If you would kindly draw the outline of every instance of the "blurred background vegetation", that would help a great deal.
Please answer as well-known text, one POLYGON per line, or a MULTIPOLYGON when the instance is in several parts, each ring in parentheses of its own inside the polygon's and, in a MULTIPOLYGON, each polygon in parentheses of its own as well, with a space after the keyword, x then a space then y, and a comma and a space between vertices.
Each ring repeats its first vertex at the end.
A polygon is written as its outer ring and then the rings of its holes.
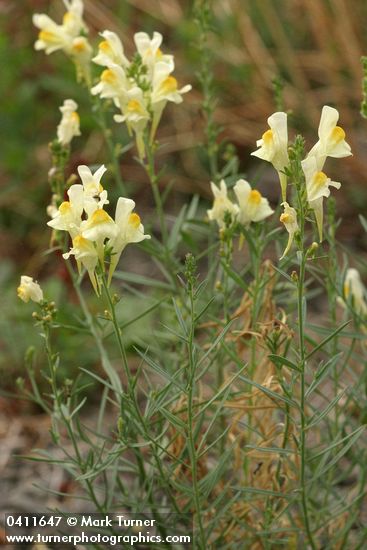
MULTIPOLYGON (((305 134, 308 149, 315 142, 321 107, 325 104, 337 107, 355 156, 336 166, 330 159, 328 174, 343 185, 338 197, 338 211, 345 219, 337 237, 356 253, 365 255, 367 245, 357 214, 367 215, 367 166, 366 157, 367 123, 359 116, 362 72, 360 56, 367 53, 367 2, 362 0, 213 0, 212 5, 212 29, 207 35, 216 101, 215 122, 219 127, 220 155, 238 155, 240 172, 259 187, 274 204, 278 201, 278 184, 276 174, 270 167, 249 155, 267 127, 266 118, 280 107, 290 112, 290 124, 305 134), (283 89, 277 99, 274 91, 274 79, 282 83, 283 89)), ((46 57, 43 52, 35 52, 33 45, 38 33, 32 24, 32 13, 47 13, 56 20, 60 20, 64 11, 62 0, 0 0, 1 33, 0 38, 0 129, 1 133, 0 198, 0 274, 2 313, 0 317, 0 365, 3 382, 12 382, 22 371, 24 351, 35 338, 29 322, 32 306, 25 306, 17 300, 15 291, 21 273, 31 275, 41 282, 48 295, 61 303, 67 291, 71 309, 74 296, 68 287, 65 266, 53 255, 45 254, 51 236, 46 225, 46 208, 51 198, 46 176, 51 165, 48 144, 53 139, 60 116, 58 108, 65 98, 73 98, 79 103, 82 137, 74 141, 69 173, 80 164, 109 164, 104 140, 91 115, 88 92, 75 83, 74 67, 61 52, 46 57)), ((180 84, 191 83, 194 90, 185 96, 183 105, 168 107, 159 130, 160 149, 158 163, 165 167, 161 186, 172 185, 173 191, 168 206, 173 215, 192 193, 199 193, 203 200, 203 214, 209 195, 210 170, 203 146, 205 142, 205 119, 202 108, 202 93, 198 74, 203 61, 200 52, 194 2, 181 0, 85 0, 85 17, 93 44, 98 43, 98 32, 108 29, 119 33, 129 56, 133 50, 133 34, 138 31, 160 31, 164 37, 163 50, 175 54, 177 75, 180 84)), ((121 174, 143 215, 153 207, 145 173, 134 159, 134 147, 121 157, 121 174)), ((79 335, 70 331, 61 345, 66 357, 72 357, 80 345, 79 335)), ((121 126, 113 125, 113 131, 121 144, 125 146, 128 140, 121 126)), ((145 259, 134 250, 136 272, 144 273, 145 259)), ((67 323, 76 323, 65 305, 62 313, 67 323)), ((126 317, 136 305, 133 298, 126 310, 126 317)))

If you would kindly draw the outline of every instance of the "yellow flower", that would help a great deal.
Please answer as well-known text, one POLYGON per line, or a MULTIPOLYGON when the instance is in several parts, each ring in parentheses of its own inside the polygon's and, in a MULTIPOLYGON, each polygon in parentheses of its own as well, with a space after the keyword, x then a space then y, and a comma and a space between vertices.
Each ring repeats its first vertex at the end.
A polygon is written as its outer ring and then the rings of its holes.
POLYGON ((154 74, 152 81, 151 106, 153 111, 153 120, 151 132, 151 140, 153 140, 163 111, 168 101, 178 104, 183 101, 182 95, 188 92, 192 89, 192 85, 186 85, 179 89, 177 79, 170 74, 172 70, 169 64, 160 61, 156 64, 154 74))
POLYGON ((155 73, 157 63, 162 62, 166 64, 170 69, 170 73, 174 68, 174 63, 172 55, 163 54, 160 48, 163 38, 161 34, 157 32, 153 32, 153 36, 152 40, 146 32, 139 32, 134 35, 134 41, 138 52, 141 57, 143 64, 147 67, 148 71, 147 77, 150 81, 155 73))
POLYGON ((150 239, 150 235, 144 234, 144 227, 138 214, 133 212, 136 203, 131 199, 120 197, 117 203, 115 217, 115 222, 117 230, 114 237, 109 242, 109 244, 112 248, 112 254, 108 280, 110 282, 124 248, 131 243, 138 243, 145 239, 150 239))
POLYGON ((135 134, 139 157, 142 161, 145 157, 144 131, 150 119, 150 115, 147 109, 143 92, 140 88, 135 87, 127 92, 127 100, 125 104, 121 106, 122 115, 115 115, 113 119, 117 122, 126 122, 129 132, 133 131, 135 134))
POLYGON ((276 112, 268 118, 268 122, 270 129, 263 134, 261 139, 256 142, 259 149, 250 154, 272 163, 275 169, 277 170, 280 181, 283 201, 285 201, 286 197, 287 177, 283 172, 289 163, 288 150, 287 114, 283 112, 276 112))
POLYGON ((297 232, 299 228, 298 226, 296 210, 292 207, 291 208, 287 202, 282 203, 284 210, 280 217, 280 222, 284 224, 285 227, 289 234, 288 242, 285 250, 283 254, 280 259, 283 259, 290 249, 293 242, 294 236, 296 232, 297 232))
POLYGON ((45 50, 45 54, 49 54, 60 49, 64 50, 66 54, 70 54, 73 39, 81 35, 82 32, 87 32, 87 28, 82 18, 83 12, 83 2, 80 0, 74 0, 65 2, 68 11, 64 15, 62 25, 56 23, 48 16, 44 14, 33 14, 33 24, 40 29, 39 35, 35 45, 35 50, 45 50))
POLYGON ((34 14, 33 19, 33 23, 40 31, 35 46, 35 50, 45 50, 45 54, 50 54, 58 50, 63 50, 74 62, 76 66, 78 80, 83 80, 90 86, 90 64, 92 49, 85 36, 88 30, 82 18, 83 12, 83 4, 82 0, 63 0, 68 10, 64 15, 62 25, 56 23, 48 16, 44 14, 34 14))
POLYGON ((76 102, 71 99, 66 99, 60 109, 62 114, 62 118, 58 126, 57 131, 57 137, 59 142, 63 145, 68 145, 71 141, 73 137, 81 135, 80 130, 80 119, 77 110, 78 106, 76 102))
POLYGON ((234 191, 238 201, 239 205, 238 221, 243 225, 247 225, 252 222, 258 222, 263 220, 274 212, 270 207, 267 199, 263 197, 259 191, 253 190, 248 182, 242 179, 239 179, 234 187, 234 191))
POLYGON ((70 55, 74 62, 76 67, 78 81, 84 81, 90 88, 91 82, 91 68, 90 68, 92 53, 92 48, 87 39, 83 36, 80 36, 73 39, 72 46, 71 45, 70 55))
POLYGON ((17 289, 17 294, 19 298, 23 301, 27 303, 31 300, 37 303, 41 302, 43 299, 43 292, 39 284, 32 279, 34 278, 24 275, 21 276, 20 284, 17 289))
POLYGON ((303 171, 305 175, 307 196, 310 208, 314 211, 318 229, 320 242, 322 241, 323 235, 323 199, 330 196, 330 191, 329 186, 338 189, 342 186, 339 182, 335 182, 328 178, 326 174, 318 169, 318 161, 316 157, 312 156, 309 156, 301 162, 303 171))
POLYGON ((70 46, 70 37, 63 25, 58 25, 48 16, 44 14, 33 14, 33 24, 41 30, 38 35, 38 39, 35 43, 35 50, 44 50, 47 55, 61 49, 67 51, 70 46))
POLYGON ((361 277, 357 269, 353 268, 349 268, 346 273, 343 288, 344 299, 339 300, 343 307, 347 308, 347 302, 349 302, 358 315, 367 316, 366 290, 362 282, 361 277))
POLYGON ((119 38, 116 33, 107 30, 99 34, 105 39, 98 45, 98 54, 91 60, 95 63, 99 65, 109 67, 115 65, 120 65, 126 67, 129 65, 129 61, 125 56, 123 46, 119 38))
POLYGON ((220 228, 225 228, 225 221, 224 221, 226 212, 230 213, 233 221, 236 219, 239 212, 239 207, 230 201, 227 195, 227 187, 225 181, 222 179, 218 188, 212 181, 211 184, 211 189, 214 196, 214 200, 212 209, 208 210, 207 213, 210 220, 215 220, 220 228))
POLYGON ((343 158, 352 155, 350 146, 345 140, 345 132, 337 123, 339 118, 339 114, 337 110, 329 106, 324 106, 322 110, 318 131, 319 140, 309 152, 308 157, 316 157, 318 170, 321 171, 328 156, 336 158, 343 158))
POLYGON ((59 207, 56 215, 46 224, 54 229, 59 230, 68 231, 72 239, 78 234, 81 223, 84 204, 84 191, 82 185, 75 184, 71 186, 68 192, 69 201, 64 201, 59 207))
POLYGON ((102 72, 99 83, 90 90, 93 95, 100 95, 101 98, 112 99, 114 102, 116 107, 119 108, 127 102, 127 94, 131 86, 123 68, 117 65, 111 65, 102 72))
POLYGON ((117 228, 115 223, 108 213, 101 208, 97 208, 88 218, 87 220, 82 222, 80 229, 82 236, 87 239, 96 243, 97 251, 99 259, 103 262, 104 256, 104 243, 107 238, 113 238, 116 234, 117 228))
POLYGON ((82 224, 81 228, 83 237, 87 238, 89 240, 93 241, 104 240, 107 238, 112 238, 116 233, 116 229, 115 224, 113 220, 105 210, 101 209, 96 209, 90 217, 82 224))
POLYGON ((96 294, 99 295, 100 291, 98 281, 95 275, 95 269, 98 263, 98 255, 97 250, 93 243, 81 235, 75 236, 72 242, 73 246, 68 253, 63 254, 63 259, 68 259, 73 254, 76 260, 79 272, 81 271, 81 266, 83 266, 87 271, 96 294))
POLYGON ((106 165, 101 165, 93 174, 87 165, 80 165, 77 170, 82 182, 85 195, 92 197, 98 196, 103 190, 101 183, 101 179, 107 170, 106 165))

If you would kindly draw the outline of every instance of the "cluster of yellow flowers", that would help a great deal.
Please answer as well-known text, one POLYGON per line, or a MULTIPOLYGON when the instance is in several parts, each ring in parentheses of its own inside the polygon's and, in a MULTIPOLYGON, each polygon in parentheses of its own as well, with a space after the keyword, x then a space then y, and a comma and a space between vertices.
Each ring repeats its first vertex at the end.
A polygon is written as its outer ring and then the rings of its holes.
POLYGON ((107 193, 101 185, 101 179, 106 170, 104 165, 100 166, 93 174, 87 166, 80 165, 78 171, 82 184, 73 184, 67 192, 69 200, 62 202, 58 209, 52 213, 53 217, 47 224, 55 230, 68 232, 72 240, 72 247, 69 252, 63 254, 64 260, 74 255, 80 272, 82 266, 86 269, 96 293, 100 295, 100 283, 96 273, 97 264, 103 271, 106 257, 110 257, 108 280, 109 284, 120 257, 127 244, 139 242, 150 237, 144 234, 144 228, 138 214, 134 212, 135 202, 128 198, 120 197, 117 202, 116 211, 114 221, 103 207, 109 203, 107 193))
MULTIPOLYGON (((337 123, 340 115, 337 110, 328 106, 323 106, 318 132, 319 140, 312 148, 305 159, 301 163, 305 179, 308 205, 315 215, 320 241, 322 241, 323 225, 323 199, 330 196, 330 186, 339 189, 341 184, 333 181, 322 171, 327 157, 342 158, 351 155, 351 148, 345 140, 345 132, 337 123)), ((286 170, 289 164, 287 114, 283 112, 276 112, 268 118, 269 128, 257 142, 258 149, 251 154, 272 163, 279 176, 281 188, 283 212, 279 219, 283 223, 289 234, 288 242, 282 258, 287 254, 291 247, 295 234, 299 229, 296 210, 287 203, 287 179, 286 170)), ((214 196, 213 208, 208 213, 209 219, 217 221, 221 228, 224 224, 224 216, 227 211, 242 224, 263 220, 273 212, 269 206, 267 199, 262 197, 258 191, 252 190, 249 184, 243 180, 239 180, 234 188, 239 204, 233 204, 228 197, 226 185, 222 180, 219 190, 212 182, 211 186, 214 196)))
POLYGON ((33 19, 33 23, 40 31, 35 46, 35 50, 44 50, 46 54, 50 54, 56 51, 61 50, 73 60, 76 66, 78 79, 83 80, 88 84, 91 84, 90 64, 92 53, 92 48, 86 37, 88 29, 83 19, 83 14, 84 8, 82 0, 63 0, 67 10, 63 17, 62 24, 57 24, 48 16, 44 14, 34 14, 33 19))
POLYGON ((134 35, 136 53, 130 62, 125 55, 123 46, 116 33, 106 30, 100 34, 103 38, 98 47, 98 54, 92 59, 92 48, 86 37, 88 30, 83 20, 83 0, 63 0, 67 9, 62 24, 57 24, 46 14, 34 14, 33 23, 40 31, 34 48, 45 51, 47 55, 61 49, 75 62, 79 79, 85 80, 93 95, 111 99, 120 113, 114 116, 115 122, 125 122, 130 133, 135 135, 139 156, 143 160, 146 155, 144 137, 147 128, 149 127, 149 138, 152 143, 163 111, 168 102, 181 103, 183 94, 191 90, 191 85, 187 85, 179 89, 177 80, 172 74, 174 70, 174 59, 172 55, 163 54, 160 48, 163 36, 155 31, 152 38, 142 31, 134 35), (105 68, 101 74, 99 82, 91 88, 91 61, 105 68))
MULTIPOLYGON (((323 199, 330 196, 330 187, 340 188, 341 183, 333 181, 322 171, 327 157, 342 158, 352 155, 351 148, 345 140, 345 132, 337 123, 340 115, 337 110, 329 106, 324 106, 322 112, 318 130, 318 141, 309 152, 307 156, 301 163, 305 178, 308 204, 315 216, 318 229, 320 242, 322 241, 323 227, 323 199)), ((270 129, 263 134, 262 139, 257 141, 259 149, 251 154, 273 164, 279 175, 281 187, 284 211, 279 220, 285 225, 289 235, 289 240, 283 256, 287 254, 293 241, 294 235, 298 231, 298 226, 296 210, 288 204, 286 195, 287 187, 287 177, 285 171, 289 163, 288 148, 287 114, 283 112, 277 112, 269 117, 268 122, 270 129)))
MULTIPOLYGON (((174 70, 174 57, 161 51, 162 35, 154 31, 152 39, 144 31, 134 34, 136 52, 130 62, 125 55, 123 46, 116 33, 106 30, 100 34, 103 38, 98 47, 98 53, 93 58, 93 50, 87 39, 88 30, 83 18, 83 0, 63 0, 66 8, 62 24, 57 24, 46 14, 34 14, 33 23, 40 31, 34 48, 50 54, 61 49, 73 60, 77 68, 78 77, 86 82, 92 94, 111 100, 119 111, 114 117, 115 121, 126 123, 129 133, 135 135, 139 156, 143 160, 146 155, 146 140, 153 141, 163 111, 168 102, 181 103, 183 94, 191 89, 190 85, 179 88, 176 78, 172 74, 174 70), (104 68, 97 83, 92 88, 91 61, 104 68)), ((105 259, 109 260, 108 285, 125 245, 147 239, 139 215, 133 212, 135 205, 133 200, 122 197, 118 199, 114 221, 103 207, 109 203, 107 195, 100 182, 106 170, 103 164, 94 174, 85 166, 78 166, 78 172, 83 184, 73 184, 68 191, 68 200, 59 205, 54 196, 48 210, 51 220, 47 224, 55 230, 68 232, 72 240, 72 248, 62 256, 66 259, 74 255, 79 269, 85 268, 97 294, 101 291, 99 278, 96 274, 97 266, 104 271, 105 259)), ((351 155, 351 148, 345 140, 345 131, 338 125, 339 113, 333 107, 323 106, 318 132, 319 139, 302 162, 308 204, 315 216, 320 242, 323 234, 323 199, 330 196, 330 186, 339 189, 341 184, 333 181, 324 173, 323 168, 327 157, 342 158, 351 155)), ((287 202, 287 170, 289 166, 287 113, 277 111, 268 118, 269 128, 257 142, 258 149, 251 154, 269 162, 276 168, 280 180, 283 212, 280 218, 290 236, 282 258, 288 253, 299 228, 296 209, 287 202)), ((215 220, 221 230, 229 221, 245 226, 265 219, 273 213, 268 201, 245 180, 239 179, 233 187, 235 201, 230 200, 224 179, 217 185, 210 183, 214 199, 213 206, 207 213, 210 220, 215 220)), ((80 121, 75 100, 67 99, 60 108, 62 117, 57 129, 57 139, 62 146, 68 146, 73 138, 80 135, 80 121)), ((338 301, 346 307, 349 300, 359 315, 367 316, 365 290, 358 271, 352 268, 347 270, 343 292, 344 298, 338 301)), ((17 294, 24 301, 42 302, 43 294, 37 282, 23 274, 17 294)))
POLYGON ((187 85, 179 89, 176 78, 171 74, 174 69, 174 60, 172 55, 163 54, 160 48, 163 38, 160 33, 154 32, 152 40, 145 32, 138 32, 133 36, 137 51, 130 63, 124 54, 123 46, 118 36, 112 32, 107 30, 101 33, 103 40, 99 45, 97 56, 93 58, 93 62, 106 68, 101 73, 99 83, 91 89, 92 94, 111 99, 121 112, 113 118, 118 122, 125 122, 130 133, 134 132, 140 159, 144 159, 145 155, 144 133, 148 125, 150 125, 150 140, 153 140, 163 111, 167 102, 182 103, 182 94, 191 90, 191 85, 187 85))
POLYGON ((218 224, 220 228, 224 228, 226 221, 226 214, 230 214, 232 222, 236 221, 246 226, 253 222, 259 222, 271 215, 273 211, 269 205, 268 200, 262 196, 260 192, 252 189, 250 185, 246 180, 239 179, 233 188, 238 203, 234 203, 228 198, 226 182, 222 179, 218 188, 212 181, 211 187, 214 197, 214 201, 212 209, 208 210, 207 213, 210 220, 215 220, 218 224))

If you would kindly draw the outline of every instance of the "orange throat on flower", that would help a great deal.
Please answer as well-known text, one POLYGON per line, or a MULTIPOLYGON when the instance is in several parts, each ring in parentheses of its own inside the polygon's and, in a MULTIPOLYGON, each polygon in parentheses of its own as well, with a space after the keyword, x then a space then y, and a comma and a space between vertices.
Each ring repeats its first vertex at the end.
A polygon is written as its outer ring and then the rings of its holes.
POLYGON ((101 42, 98 47, 102 52, 109 54, 113 51, 112 50, 111 46, 107 40, 105 40, 101 42))
POLYGON ((72 50, 77 53, 79 53, 79 54, 84 52, 87 50, 86 45, 86 43, 84 39, 80 38, 81 39, 75 39, 73 43, 72 50))
POLYGON ((139 101, 134 99, 132 99, 128 102, 127 107, 127 111, 130 113, 134 113, 142 115, 144 114, 144 110, 143 107, 139 101))
POLYGON ((129 224, 130 225, 136 229, 138 228, 141 222, 140 216, 136 213, 131 213, 129 216, 128 222, 129 224))
POLYGON ((160 89, 163 94, 169 94, 174 92, 177 91, 178 85, 177 79, 172 76, 167 76, 169 77, 165 78, 161 84, 160 89))
POLYGON ((339 143, 343 140, 345 139, 346 135, 344 130, 339 126, 335 126, 335 127, 332 131, 330 136, 332 141, 335 143, 339 143))
POLYGON ((59 37, 55 34, 49 31, 42 30, 39 32, 38 39, 46 43, 58 43, 59 41, 59 37))
POLYGON ((317 187, 321 187, 324 186, 328 179, 327 175, 324 172, 320 171, 318 173, 317 171, 313 178, 313 182, 317 187))
POLYGON ((69 201, 65 201, 61 203, 59 207, 59 211, 61 215, 65 215, 69 213, 71 209, 71 205, 69 201))
POLYGON ((71 114, 72 121, 73 120, 75 123, 79 123, 80 122, 80 118, 78 113, 75 111, 74 110, 71 114))
POLYGON ((20 286, 17 289, 17 296, 20 298, 24 298, 26 294, 24 287, 20 286))
POLYGON ((270 129, 269 129, 262 135, 262 139, 263 139, 265 145, 269 146, 272 144, 274 137, 273 131, 270 129))
POLYGON ((101 75, 101 81, 108 84, 115 84, 117 80, 117 78, 114 72, 110 69, 107 69, 103 71, 101 75))
POLYGON ((92 214, 91 219, 87 222, 90 227, 97 225, 98 225, 112 221, 111 217, 102 209, 98 209, 92 214))
POLYGON ((261 202, 262 197, 260 192, 256 190, 251 190, 251 191, 249 194, 248 201, 251 206, 258 206, 261 202))
POLYGON ((292 221, 291 215, 288 213, 283 213, 282 215, 281 213, 280 219, 279 217, 280 222, 284 224, 289 223, 292 221))

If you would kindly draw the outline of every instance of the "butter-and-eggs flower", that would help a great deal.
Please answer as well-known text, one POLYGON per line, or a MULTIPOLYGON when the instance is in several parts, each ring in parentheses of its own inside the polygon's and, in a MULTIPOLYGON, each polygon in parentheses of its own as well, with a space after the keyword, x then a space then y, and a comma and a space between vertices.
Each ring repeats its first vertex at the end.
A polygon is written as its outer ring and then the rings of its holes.
POLYGON ((17 294, 20 299, 24 302, 29 302, 29 300, 39 303, 43 300, 43 292, 40 286, 37 282, 33 280, 33 278, 22 274, 21 278, 20 283, 17 289, 17 294))
POLYGON ((33 23, 39 30, 38 38, 35 44, 35 50, 44 50, 46 54, 50 54, 58 50, 63 50, 74 62, 76 66, 78 80, 85 80, 88 85, 90 85, 90 63, 92 52, 92 48, 85 36, 88 30, 83 19, 83 4, 82 0, 63 0, 67 10, 63 17, 62 24, 58 24, 45 14, 33 14, 33 23))
POLYGON ((174 69, 174 60, 172 55, 167 54, 163 54, 160 48, 164 37, 158 32, 154 32, 151 39, 148 34, 144 32, 139 32, 134 34, 134 41, 139 55, 140 55, 142 62, 147 68, 148 72, 147 76, 151 81, 156 71, 156 67, 157 63, 162 62, 166 64, 169 68, 171 73, 174 69))
POLYGON ((337 123, 339 119, 339 113, 336 109, 329 106, 324 106, 322 110, 318 131, 319 141, 313 146, 308 155, 316 158, 318 170, 321 171, 325 163, 327 157, 342 158, 352 155, 350 146, 345 139, 345 132, 337 123))
POLYGON ((79 234, 72 239, 72 247, 68 252, 63 254, 63 259, 68 260, 72 254, 74 256, 78 266, 79 274, 81 270, 82 265, 87 271, 96 294, 99 295, 100 291, 97 278, 96 279, 95 270, 98 263, 98 255, 97 250, 92 241, 89 240, 79 234))
POLYGON ((305 176, 307 196, 308 202, 310 207, 314 212, 317 224, 320 242, 322 241, 323 235, 323 199, 330 196, 330 186, 338 189, 341 187, 341 183, 332 181, 323 171, 319 170, 319 164, 317 158, 314 156, 309 156, 301 162, 302 168, 305 176))
POLYGON ((84 190, 82 185, 78 184, 72 185, 68 191, 69 200, 61 203, 56 214, 47 224, 49 226, 57 230, 68 231, 72 239, 79 233, 79 229, 82 221, 82 215, 84 207, 84 190))
POLYGON ((267 199, 261 195, 259 191, 252 189, 250 184, 245 180, 241 179, 237 181, 234 187, 234 192, 238 200, 239 208, 237 219, 241 224, 246 225, 250 224, 252 222, 258 222, 263 220, 269 216, 274 212, 271 208, 267 199))
POLYGON ((225 228, 225 216, 227 212, 231 215, 233 221, 236 219, 239 213, 239 209, 238 205, 234 204, 229 198, 226 184, 224 180, 221 180, 218 188, 213 182, 210 183, 212 192, 214 196, 213 206, 207 213, 209 220, 213 220, 217 222, 218 226, 221 228, 225 228))
POLYGON ((154 75, 152 81, 152 89, 150 101, 153 113, 153 117, 151 133, 151 139, 154 139, 155 133, 159 123, 163 111, 168 101, 179 104, 183 101, 182 95, 188 92, 192 89, 192 85, 188 84, 180 88, 178 87, 178 83, 175 77, 171 75, 171 71, 170 66, 166 63, 161 61, 156 64, 154 75))
POLYGON ((283 223, 289 235, 287 244, 283 254, 280 259, 282 259, 286 256, 290 249, 292 245, 294 238, 295 233, 297 232, 299 228, 297 219, 297 215, 296 210, 292 207, 286 202, 282 203, 283 208, 283 212, 280 217, 280 222, 283 223))
POLYGON ((267 161, 271 163, 277 171, 280 181, 283 201, 285 201, 286 197, 287 178, 284 172, 284 170, 289 163, 288 148, 288 139, 287 116, 286 112, 276 112, 269 117, 267 122, 270 128, 263 134, 261 139, 256 142, 259 149, 250 154, 267 161))
POLYGON ((71 99, 67 99, 59 109, 62 113, 62 117, 60 122, 57 128, 57 137, 59 142, 64 146, 68 145, 72 141, 73 137, 81 135, 80 128, 80 118, 77 112, 78 106, 76 102, 71 99))
POLYGON ((102 98, 113 100, 117 108, 121 108, 128 101, 127 94, 132 85, 126 74, 125 70, 120 66, 116 64, 111 64, 100 74, 100 80, 91 90, 92 95, 98 95, 102 98))
POLYGON ((134 131, 139 157, 142 161, 145 157, 144 131, 150 119, 150 114, 147 107, 145 97, 143 91, 137 86, 127 92, 127 101, 121 107, 122 115, 115 115, 113 119, 117 122, 125 122, 130 133, 134 131))
POLYGON ((120 39, 117 34, 111 31, 106 30, 100 33, 103 39, 98 46, 98 54, 91 60, 96 64, 107 67, 115 65, 120 65, 123 67, 129 67, 129 62, 124 53, 124 49, 120 39))
POLYGON ((358 270, 354 268, 348 268, 345 275, 343 286, 343 297, 338 297, 337 302, 345 308, 351 307, 355 310, 357 314, 363 317, 367 317, 367 296, 366 289, 362 281, 361 276, 358 270))
POLYGON ((144 233, 144 227, 138 214, 133 211, 135 207, 135 202, 129 198, 119 197, 116 207, 115 218, 116 232, 109 242, 109 246, 111 246, 112 252, 108 278, 109 284, 116 268, 117 264, 124 249, 128 244, 141 242, 146 239, 151 239, 150 235, 144 233))

